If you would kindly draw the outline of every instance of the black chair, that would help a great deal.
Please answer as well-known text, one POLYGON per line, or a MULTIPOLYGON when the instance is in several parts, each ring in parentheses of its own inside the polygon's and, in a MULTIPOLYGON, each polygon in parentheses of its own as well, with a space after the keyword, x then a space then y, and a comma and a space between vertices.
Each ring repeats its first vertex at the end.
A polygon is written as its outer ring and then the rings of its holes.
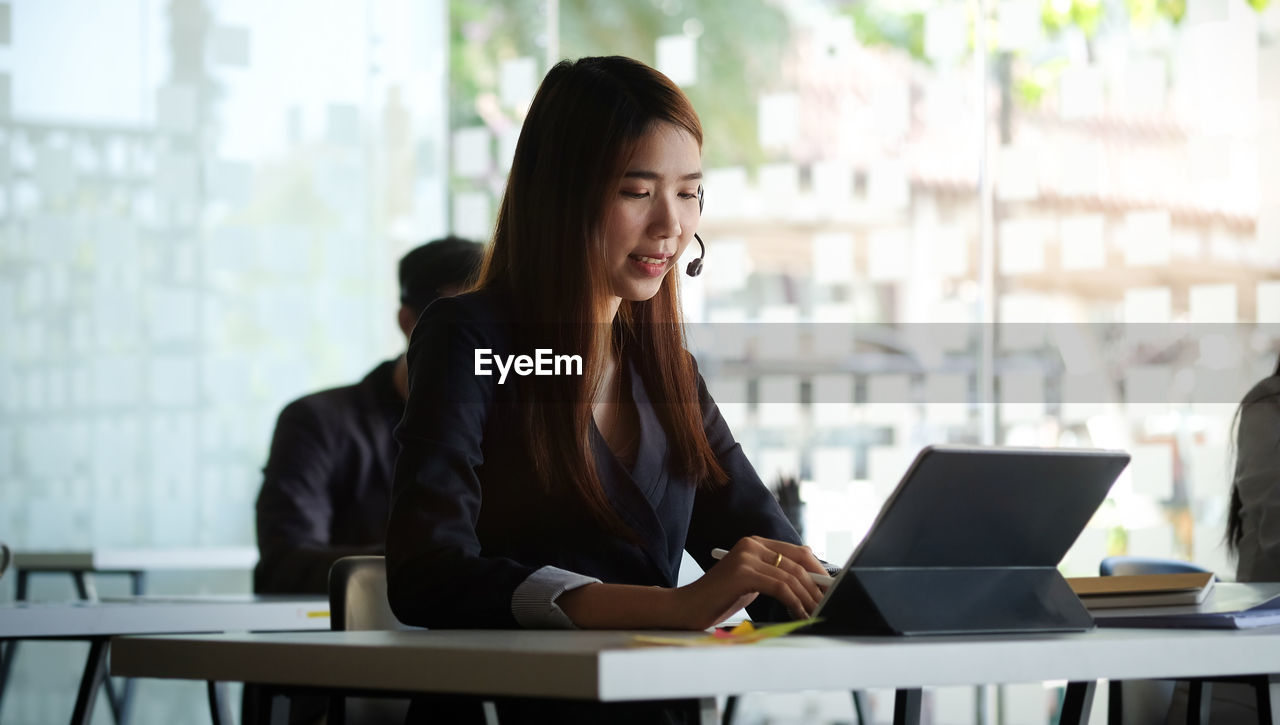
MULTIPOLYGON (((1110 681, 1108 687, 1108 722, 1112 725, 1120 725, 1127 722, 1149 722, 1163 724, 1173 702, 1178 683, 1170 680, 1143 680, 1139 681, 1110 681)), ((1250 685, 1253 689, 1260 723, 1272 722, 1269 679, 1264 675, 1227 678, 1194 678, 1186 680, 1186 722, 1190 725, 1210 722, 1211 685, 1217 683, 1250 685)), ((1207 573, 1211 571, 1193 563, 1175 559, 1133 556, 1113 556, 1102 559, 1099 569, 1100 576, 1148 575, 1192 573, 1207 573)))

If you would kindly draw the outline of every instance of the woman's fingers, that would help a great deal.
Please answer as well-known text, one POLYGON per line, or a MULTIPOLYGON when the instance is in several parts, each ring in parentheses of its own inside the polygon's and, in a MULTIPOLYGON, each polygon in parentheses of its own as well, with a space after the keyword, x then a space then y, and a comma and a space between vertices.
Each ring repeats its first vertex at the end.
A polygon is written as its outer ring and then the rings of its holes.
POLYGON ((820 597, 816 586, 799 566, 783 557, 776 567, 773 562, 778 560, 775 552, 773 557, 767 562, 757 558, 751 568, 752 574, 762 582, 761 591, 779 600, 794 614, 800 617, 806 617, 815 610, 820 597))

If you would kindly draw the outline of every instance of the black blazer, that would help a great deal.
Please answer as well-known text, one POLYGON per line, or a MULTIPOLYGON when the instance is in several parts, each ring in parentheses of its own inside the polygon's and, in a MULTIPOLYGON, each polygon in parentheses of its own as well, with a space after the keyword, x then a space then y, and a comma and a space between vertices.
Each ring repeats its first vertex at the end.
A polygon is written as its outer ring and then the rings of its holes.
MULTIPOLYGON (((502 297, 483 291, 435 301, 418 321, 409 346, 409 399, 397 436, 402 448, 396 466, 387 544, 389 599, 398 619, 408 624, 432 627, 516 627, 511 594, 531 574, 546 564, 613 583, 675 587, 684 548, 707 570, 712 566, 711 548, 731 548, 739 538, 753 534, 800 544, 799 537, 737 444, 699 375, 697 392, 708 440, 730 480, 724 486, 700 489, 678 472, 668 458, 667 436, 649 401, 642 376, 629 365, 631 389, 639 414, 641 440, 633 469, 622 466, 593 425, 591 445, 602 484, 616 511, 642 538, 640 546, 604 531, 569 493, 544 493, 520 442, 517 417, 505 412, 520 404, 511 380, 500 386, 497 377, 474 374, 475 350, 488 347, 494 354, 511 355, 512 330, 502 297)), ((749 608, 754 618, 788 618, 776 601, 761 597, 749 608)))
POLYGON ((392 473, 398 449, 393 433, 405 406, 393 383, 394 360, 381 363, 358 384, 307 395, 287 405, 278 418, 256 506, 257 536, 260 558, 254 572, 254 591, 274 594, 327 593, 328 569, 341 556, 382 553, 390 502, 392 473))

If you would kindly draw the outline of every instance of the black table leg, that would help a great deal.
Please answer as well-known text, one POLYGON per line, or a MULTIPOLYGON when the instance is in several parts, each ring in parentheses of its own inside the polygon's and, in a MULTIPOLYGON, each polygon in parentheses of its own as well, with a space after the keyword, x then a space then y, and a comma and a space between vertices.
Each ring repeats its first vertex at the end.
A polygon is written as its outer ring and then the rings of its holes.
POLYGON ((732 725, 736 712, 739 697, 735 695, 731 695, 726 698, 725 709, 721 721, 723 725, 732 725))
POLYGON ((871 721, 868 717, 868 709, 865 700, 865 694, 859 690, 853 690, 852 697, 854 712, 858 725, 872 725, 871 721))
POLYGON ((1203 723, 1209 723, 1212 695, 1212 687, 1211 682, 1203 680, 1193 679, 1188 681, 1188 695, 1186 715, 1186 722, 1190 725, 1199 725, 1203 723))
POLYGON ((91 719, 97 692, 107 674, 107 653, 109 645, 109 640, 104 638, 97 638, 90 641, 90 650, 82 677, 71 721, 72 725, 88 725, 91 719))
POLYGON ((227 698, 227 683, 210 680, 206 682, 212 725, 233 725, 233 722, 227 698))
POLYGON ((1088 681, 1070 682, 1066 689, 1059 720, 1059 725, 1086 725, 1088 721, 1092 707, 1094 694, 1096 689, 1096 681, 1088 681))
POLYGON ((76 571, 72 573, 78 595, 80 599, 88 601, 96 601, 98 597, 93 581, 89 572, 83 571, 76 571))
POLYGON ((919 725, 921 717, 922 689, 899 689, 895 691, 894 725, 919 725))
MULTIPOLYGON (((2 712, 4 697, 20 641, 14 638, 6 643, 0 643, 0 712, 2 712)), ((16 584, 15 601, 27 601, 28 589, 30 570, 15 569, 16 584)))

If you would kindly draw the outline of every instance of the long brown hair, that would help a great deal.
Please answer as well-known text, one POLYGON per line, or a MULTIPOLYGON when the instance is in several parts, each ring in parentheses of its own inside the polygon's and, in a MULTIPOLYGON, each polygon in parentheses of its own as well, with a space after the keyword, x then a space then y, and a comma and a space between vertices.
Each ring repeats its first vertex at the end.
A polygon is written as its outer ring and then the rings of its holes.
POLYGON ((701 148, 703 137, 699 119, 684 93, 664 75, 635 60, 614 56, 561 61, 548 72, 534 98, 520 134, 494 234, 476 286, 501 291, 511 300, 517 349, 549 348, 557 354, 578 354, 586 362, 582 376, 525 377, 516 382, 521 388, 519 412, 529 453, 541 483, 550 490, 568 488, 605 527, 630 536, 632 531, 612 508, 600 482, 591 449, 592 398, 603 371, 603 350, 625 350, 640 370, 672 449, 671 461, 699 485, 724 483, 727 478, 709 445, 703 428, 695 369, 685 348, 676 271, 668 272, 654 298, 643 302, 622 301, 613 325, 600 324, 611 290, 605 262, 604 222, 609 201, 615 197, 623 171, 640 138, 659 123, 668 123, 690 134, 701 148))
MULTIPOLYGON (((1229 553, 1233 555, 1238 555, 1240 542, 1243 535, 1243 502, 1237 485, 1233 479, 1232 485, 1225 538, 1229 553)), ((1234 415, 1232 428, 1238 432, 1232 443, 1233 457, 1238 458, 1239 453, 1238 442, 1239 434, 1238 430, 1242 416, 1246 406, 1261 402, 1274 394, 1254 394, 1252 390, 1242 402, 1234 415)), ((1277 366, 1271 377, 1280 377, 1280 357, 1277 358, 1277 366)))

